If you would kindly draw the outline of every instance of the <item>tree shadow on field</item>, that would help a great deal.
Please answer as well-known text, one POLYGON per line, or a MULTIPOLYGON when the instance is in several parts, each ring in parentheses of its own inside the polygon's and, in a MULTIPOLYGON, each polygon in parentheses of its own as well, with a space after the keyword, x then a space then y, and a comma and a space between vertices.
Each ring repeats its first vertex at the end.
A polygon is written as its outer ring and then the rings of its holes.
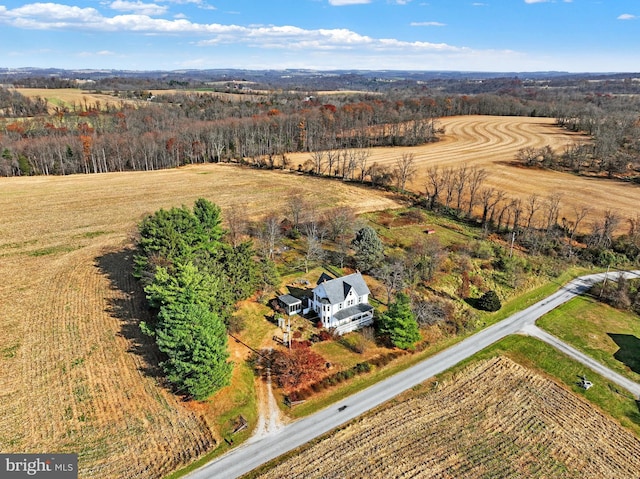
POLYGON ((468 305, 475 309, 480 310, 479 303, 479 298, 468 297, 463 299, 468 305))
POLYGON ((630 334, 621 334, 607 333, 620 349, 614 354, 614 358, 621 362, 633 372, 640 374, 640 339, 630 334))
POLYGON ((121 327, 119 335, 127 339, 130 346, 128 352, 138 355, 142 360, 143 365, 139 369, 146 375, 160 380, 164 377, 159 366, 161 354, 152 338, 142 333, 139 322, 152 320, 144 292, 141 285, 133 276, 133 259, 135 251, 129 248, 121 251, 107 253, 96 258, 96 263, 101 273, 107 277, 111 284, 111 289, 117 292, 116 297, 108 298, 107 312, 119 320, 121 327))

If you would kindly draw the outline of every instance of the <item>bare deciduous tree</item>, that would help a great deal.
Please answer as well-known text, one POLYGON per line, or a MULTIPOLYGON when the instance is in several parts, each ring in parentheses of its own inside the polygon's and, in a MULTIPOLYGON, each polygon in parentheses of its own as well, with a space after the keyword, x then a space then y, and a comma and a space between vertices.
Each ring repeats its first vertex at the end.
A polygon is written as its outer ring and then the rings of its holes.
POLYGON ((403 153, 400 159, 396 159, 394 171, 394 175, 396 179, 398 189, 401 191, 405 191, 407 182, 411 181, 417 172, 417 168, 415 164, 415 155, 412 153, 403 153))
POLYGON ((482 206, 482 210, 481 223, 483 227, 487 228, 493 217, 494 210, 497 204, 504 199, 505 193, 502 191, 497 191, 493 188, 483 188, 480 192, 480 203, 482 206))
POLYGON ((280 225, 280 220, 276 214, 270 214, 264 219, 259 227, 258 233, 260 241, 261 248, 265 257, 269 259, 273 259, 278 245, 282 237, 280 225))
POLYGON ((311 151, 311 159, 313 163, 313 170, 316 175, 319 175, 323 173, 325 165, 324 163, 325 157, 325 152, 321 150, 317 151, 311 151))
POLYGON ((545 205, 546 215, 546 223, 545 228, 548 233, 550 231, 557 226, 560 207, 560 203, 563 196, 562 193, 554 193, 546 199, 545 205))
POLYGON ((526 204, 526 210, 527 214, 526 223, 526 229, 530 230, 533 224, 534 217, 537 212, 541 209, 542 203, 541 199, 537 194, 533 193, 527 197, 526 204))
POLYGON ((360 170, 360 181, 364 183, 367 173, 368 175, 367 163, 371 155, 371 151, 367 149, 359 149, 356 153, 356 159, 357 165, 360 170))
POLYGON ((387 297, 387 304, 390 304, 392 295, 398 291, 403 287, 405 279, 405 266, 401 258, 389 258, 384 261, 379 268, 374 271, 374 274, 384 285, 387 297))
POLYGON ((444 182, 443 174, 440 170, 438 166, 434 166, 427 169, 427 181, 425 189, 426 193, 429 203, 429 209, 433 210, 437 204, 439 200, 439 195, 443 186, 444 182))
POLYGON ((591 212, 591 208, 586 206, 578 207, 574 205, 573 209, 574 211, 575 220, 572 221, 563 216, 562 221, 562 225, 566 232, 569 236, 569 256, 573 255, 573 244, 575 235, 579 227, 582 222, 591 212))
POLYGON ((227 234, 231 243, 234 247, 239 245, 248 228, 248 223, 246 215, 247 209, 246 205, 236 204, 232 204, 224 216, 226 220, 227 230, 227 234))
POLYGON ((453 168, 446 168, 443 170, 442 177, 443 184, 445 191, 445 206, 450 207, 456 187, 457 176, 455 174, 453 168))
POLYGON ((480 169, 474 166, 469 173, 469 185, 468 189, 469 199, 469 205, 467 211, 467 217, 471 217, 473 208, 477 202, 477 193, 485 179, 488 177, 488 172, 484 169, 480 169))
POLYGON ((590 237, 590 242, 591 246, 607 248, 611 246, 614 232, 622 220, 619 215, 610 210, 606 210, 601 220, 595 222, 592 229, 592 233, 590 237))

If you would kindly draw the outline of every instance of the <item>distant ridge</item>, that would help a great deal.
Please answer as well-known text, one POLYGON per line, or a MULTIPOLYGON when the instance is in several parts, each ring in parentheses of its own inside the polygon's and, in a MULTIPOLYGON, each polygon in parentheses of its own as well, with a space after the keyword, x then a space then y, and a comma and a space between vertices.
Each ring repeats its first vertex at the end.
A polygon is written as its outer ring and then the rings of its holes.
POLYGON ((399 70, 322 70, 300 69, 268 70, 222 69, 142 70, 94 69, 70 69, 24 67, 20 68, 0 68, 0 75, 18 78, 37 76, 52 77, 98 79, 113 77, 187 78, 200 80, 208 78, 231 79, 245 78, 263 81, 269 77, 295 77, 300 80, 306 77, 311 78, 345 76, 355 76, 371 79, 406 80, 423 80, 446 79, 450 80, 508 78, 533 79, 610 79, 639 78, 640 72, 626 72, 594 73, 586 72, 574 73, 563 71, 501 72, 435 70, 431 71, 399 70))

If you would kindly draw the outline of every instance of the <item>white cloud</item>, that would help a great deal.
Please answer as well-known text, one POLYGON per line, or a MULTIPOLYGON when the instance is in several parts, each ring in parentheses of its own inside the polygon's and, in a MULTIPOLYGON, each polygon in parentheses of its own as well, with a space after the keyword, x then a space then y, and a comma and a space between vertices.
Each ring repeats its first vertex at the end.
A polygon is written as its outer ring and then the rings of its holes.
MULTIPOLYGON (((235 45, 255 48, 263 52, 270 48, 285 51, 299 52, 303 50, 310 55, 357 51, 358 55, 375 55, 381 52, 391 52, 395 55, 412 55, 417 56, 450 54, 470 56, 475 50, 443 43, 433 43, 421 41, 405 41, 393 38, 375 38, 347 29, 306 29, 290 25, 242 25, 194 22, 180 15, 170 19, 156 18, 140 13, 128 13, 105 16, 93 8, 82 8, 50 3, 35 3, 12 9, 0 7, 0 24, 25 29, 131 33, 154 35, 169 34, 195 38, 190 44, 202 47, 222 45, 235 45)), ((109 5, 131 6, 148 4, 115 0, 109 5)), ((417 22, 415 26, 443 26, 437 22, 417 22)))
POLYGON ((430 27, 428 26, 442 27, 447 25, 445 24, 440 22, 432 21, 427 21, 425 22, 412 22, 411 21, 410 26, 418 27, 425 26, 430 27))
POLYGON ((626 14, 622 14, 617 17, 618 20, 634 20, 638 18, 636 15, 625 13, 626 14))
POLYGON ((197 6, 206 7, 204 6, 211 8, 211 9, 215 9, 216 8, 207 4, 202 0, 159 0, 157 1, 162 1, 167 3, 171 3, 180 5, 189 4, 194 4, 197 6))
POLYGON ((144 15, 163 15, 168 9, 168 7, 155 4, 144 3, 140 1, 133 2, 124 0, 115 0, 109 5, 111 9, 121 11, 138 13, 144 15))
POLYGON ((330 5, 335 6, 343 6, 350 5, 363 4, 367 4, 371 3, 371 0, 328 0, 330 5))
POLYGON ((113 52, 108 50, 102 50, 96 52, 84 51, 77 53, 77 56, 85 58, 90 58, 96 56, 100 56, 105 57, 117 55, 113 52))
POLYGON ((13 9, 9 10, 5 8, 0 12, 1 15, 0 20, 7 18, 10 20, 22 20, 37 23, 39 18, 44 24, 55 21, 84 22, 89 22, 102 16, 95 8, 82 8, 75 6, 70 6, 51 3, 35 3, 26 5, 13 9))
POLYGON ((523 0, 526 2, 524 3, 530 4, 543 3, 547 3, 551 0, 523 0))

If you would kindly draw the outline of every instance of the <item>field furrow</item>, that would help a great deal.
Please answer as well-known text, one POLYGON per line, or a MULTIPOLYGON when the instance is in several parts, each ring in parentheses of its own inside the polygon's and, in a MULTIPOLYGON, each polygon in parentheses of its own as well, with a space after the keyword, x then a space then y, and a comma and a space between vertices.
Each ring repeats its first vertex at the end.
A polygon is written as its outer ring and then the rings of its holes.
POLYGON ((260 476, 264 479, 283 477, 312 478, 331 477, 410 478, 474 478, 486 476, 501 478, 594 477, 635 478, 640 467, 640 440, 581 399, 552 381, 536 374, 506 358, 494 358, 471 366, 434 391, 397 404, 361 419, 260 476))
POLYGON ((158 373, 158 356, 151 340, 140 333, 139 322, 149 318, 140 285, 132 276, 131 237, 143 216, 161 208, 191 204, 201 196, 218 203, 223 210, 239 204, 249 220, 277 210, 285 210, 287 197, 293 190, 320 197, 324 207, 353 204, 359 212, 398 207, 396 202, 379 192, 320 179, 313 180, 292 174, 244 169, 228 165, 203 165, 189 168, 151 172, 59 177, 0 178, 0 278, 0 414, 0 451, 5 452, 66 452, 79 454, 80 478, 159 478, 210 450, 221 437, 211 426, 216 420, 200 416, 213 412, 205 407, 197 411, 164 388, 158 373))
MULTIPOLYGON (((624 218, 635 218, 640 202, 640 186, 599 178, 579 177, 568 173, 519 167, 514 162, 518 150, 525 147, 539 148, 548 145, 558 153, 562 153, 567 146, 576 142, 586 142, 586 138, 555 126, 555 120, 549 118, 478 116, 442 117, 439 122, 446 132, 439 142, 413 147, 395 147, 373 148, 368 163, 388 166, 391 170, 403 154, 414 154, 417 173, 407 186, 409 190, 421 193, 426 192, 427 170, 433 166, 457 168, 464 165, 485 169, 489 175, 484 185, 506 193, 509 198, 526 200, 532 193, 545 198, 557 193, 562 193, 560 217, 574 218, 574 208, 589 207, 593 209, 584 226, 588 229, 591 222, 601 219, 603 212, 608 209, 624 218)), ((289 156, 293 164, 302 164, 311 157, 308 153, 297 153, 289 156)), ((625 222, 621 226, 626 233, 627 226, 625 222)))

